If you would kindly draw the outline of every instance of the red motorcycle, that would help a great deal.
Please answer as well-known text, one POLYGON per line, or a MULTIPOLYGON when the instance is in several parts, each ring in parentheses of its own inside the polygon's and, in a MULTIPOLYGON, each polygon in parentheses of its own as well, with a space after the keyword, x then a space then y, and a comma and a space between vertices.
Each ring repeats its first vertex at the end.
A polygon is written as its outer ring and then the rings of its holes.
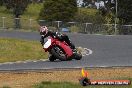
POLYGON ((73 51, 70 47, 65 41, 61 41, 55 38, 49 37, 48 37, 45 42, 43 48, 45 51, 45 52, 49 52, 49 60, 52 61, 56 61, 54 60, 58 59, 62 61, 66 61, 74 59, 79 60, 82 58, 82 54, 81 53, 77 51, 73 52, 73 51))

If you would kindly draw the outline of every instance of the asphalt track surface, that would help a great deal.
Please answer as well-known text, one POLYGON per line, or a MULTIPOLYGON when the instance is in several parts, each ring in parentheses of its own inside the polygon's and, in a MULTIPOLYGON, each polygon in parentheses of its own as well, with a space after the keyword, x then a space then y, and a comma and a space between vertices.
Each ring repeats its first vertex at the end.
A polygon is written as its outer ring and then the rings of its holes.
MULTIPOLYGON (((37 62, 31 61, 27 62, 13 63, 8 63, 0 64, 0 70, 35 70, 45 69, 64 68, 72 68, 91 67, 109 67, 118 66, 116 67, 125 66, 132 66, 132 36, 130 35, 119 35, 113 36, 101 35, 97 35, 79 34, 75 34, 77 33, 71 34, 69 33, 68 35, 69 37, 73 42, 76 46, 79 46, 90 49, 94 52, 91 55, 85 56, 81 59, 83 60, 76 61, 78 60, 67 61, 63 61, 49 62, 48 60, 46 61, 35 61, 37 62)), ((40 37, 39 33, 35 32, 28 32, 10 31, 0 31, 0 37, 6 37, 23 39, 30 40, 35 40, 39 42, 40 37)))

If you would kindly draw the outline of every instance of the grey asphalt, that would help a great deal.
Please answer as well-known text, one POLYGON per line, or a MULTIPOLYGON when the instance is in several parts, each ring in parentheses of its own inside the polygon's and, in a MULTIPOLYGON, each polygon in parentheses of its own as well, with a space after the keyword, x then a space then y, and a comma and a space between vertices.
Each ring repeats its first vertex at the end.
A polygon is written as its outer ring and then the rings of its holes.
MULTIPOLYGON (((89 55, 90 56, 85 56, 79 61, 74 60, 70 61, 59 61, 53 62, 45 61, 41 61, 24 63, 5 64, 0 64, 0 70, 23 70, 46 69, 63 68, 73 68, 90 67, 105 67, 118 66, 116 67, 125 66, 132 66, 132 36, 130 35, 118 35, 114 36, 98 35, 80 34, 73 33, 75 34, 68 33, 68 35, 75 45, 90 49, 93 51, 93 54, 89 55)), ((35 40, 39 42, 40 35, 36 32, 27 32, 9 31, 0 31, 0 37, 6 37, 23 39, 30 40, 35 40)))

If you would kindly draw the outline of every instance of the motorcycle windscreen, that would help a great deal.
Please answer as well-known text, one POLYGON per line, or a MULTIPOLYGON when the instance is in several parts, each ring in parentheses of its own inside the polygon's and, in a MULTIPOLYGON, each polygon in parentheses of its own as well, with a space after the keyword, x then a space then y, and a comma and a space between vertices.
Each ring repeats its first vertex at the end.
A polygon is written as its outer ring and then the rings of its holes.
POLYGON ((50 47, 51 43, 51 39, 48 39, 45 43, 43 47, 46 49, 50 47))

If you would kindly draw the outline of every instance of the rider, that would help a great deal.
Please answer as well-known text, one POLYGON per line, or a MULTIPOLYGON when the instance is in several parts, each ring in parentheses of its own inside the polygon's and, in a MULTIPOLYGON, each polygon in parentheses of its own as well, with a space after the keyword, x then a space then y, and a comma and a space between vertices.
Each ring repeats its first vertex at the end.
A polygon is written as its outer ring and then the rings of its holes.
POLYGON ((60 41, 64 41, 74 50, 75 50, 75 46, 70 40, 66 34, 62 34, 58 32, 54 32, 50 30, 47 30, 49 29, 45 26, 41 26, 39 31, 40 31, 41 38, 40 41, 43 46, 44 44, 44 39, 49 36, 53 37, 51 38, 56 38, 60 40, 60 41))

